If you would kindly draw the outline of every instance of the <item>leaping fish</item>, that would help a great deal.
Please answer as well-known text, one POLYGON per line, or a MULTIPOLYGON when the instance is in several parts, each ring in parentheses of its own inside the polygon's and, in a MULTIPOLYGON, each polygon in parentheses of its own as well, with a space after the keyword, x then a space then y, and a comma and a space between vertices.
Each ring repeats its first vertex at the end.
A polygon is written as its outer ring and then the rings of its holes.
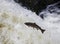
POLYGON ((36 30, 40 29, 43 34, 45 30, 38 26, 36 23, 26 22, 25 25, 32 27, 38 29, 36 30))

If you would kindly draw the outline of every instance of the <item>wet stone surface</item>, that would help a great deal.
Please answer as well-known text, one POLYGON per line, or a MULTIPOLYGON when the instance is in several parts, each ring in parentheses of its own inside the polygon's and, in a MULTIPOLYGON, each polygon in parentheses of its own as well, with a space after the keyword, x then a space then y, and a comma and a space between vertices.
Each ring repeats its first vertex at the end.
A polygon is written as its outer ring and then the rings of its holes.
POLYGON ((60 0, 13 0, 16 2, 20 4, 21 2, 22 6, 24 6, 33 11, 37 13, 38 15, 39 13, 40 12, 48 6, 46 5, 48 5, 58 2, 60 0))

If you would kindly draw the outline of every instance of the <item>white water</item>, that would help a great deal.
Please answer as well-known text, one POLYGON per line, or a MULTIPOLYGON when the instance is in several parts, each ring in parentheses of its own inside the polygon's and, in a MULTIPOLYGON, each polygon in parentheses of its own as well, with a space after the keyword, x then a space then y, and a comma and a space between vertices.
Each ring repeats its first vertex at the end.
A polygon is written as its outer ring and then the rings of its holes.
POLYGON ((44 20, 40 18, 40 17, 35 14, 36 13, 31 11, 27 9, 26 9, 13 1, 14 0, 0 0, 0 25, 1 23, 5 25, 5 27, 1 28, 0 29, 0 44, 60 44, 60 21, 59 17, 60 19, 60 14, 56 14, 59 12, 60 12, 60 9, 56 7, 53 8, 56 8, 50 11, 54 11, 53 10, 55 11, 56 9, 56 12, 51 13, 47 10, 51 10, 49 9, 50 5, 44 10, 40 13, 41 14, 39 15, 44 14, 44 20), (41 32, 41 31, 34 28, 34 29, 31 27, 29 27, 24 24, 26 22, 31 22, 35 23, 41 27, 42 28, 46 30, 43 35, 41 32), (6 17, 3 15, 7 15, 8 16, 7 19, 5 19, 6 17), (15 23, 13 19, 16 18, 15 21, 16 19, 15 23), (10 27, 10 31, 9 29, 10 27))
POLYGON ((48 7, 40 13, 39 16, 43 14, 44 15, 44 19, 43 19, 45 26, 46 30, 50 31, 47 33, 50 33, 50 39, 51 39, 53 44, 60 44, 60 10, 59 6, 57 6, 60 2, 57 2, 57 3, 46 6, 48 7))

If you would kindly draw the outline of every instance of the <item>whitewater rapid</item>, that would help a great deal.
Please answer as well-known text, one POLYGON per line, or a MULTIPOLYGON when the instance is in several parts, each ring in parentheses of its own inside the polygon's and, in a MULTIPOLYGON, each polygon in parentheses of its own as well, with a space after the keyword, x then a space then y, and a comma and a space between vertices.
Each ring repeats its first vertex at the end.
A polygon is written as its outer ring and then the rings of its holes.
POLYGON ((46 6, 48 7, 44 10, 42 10, 42 13, 41 11, 38 17, 36 13, 31 11, 32 10, 28 10, 28 9, 23 7, 20 5, 16 3, 12 0, 0 0, 0 44, 60 44, 60 14, 58 14, 60 11, 60 9, 58 8, 59 7, 54 4, 46 6), (39 28, 38 31, 36 28, 30 27, 24 24, 25 23, 28 22, 35 23, 43 29, 45 29, 45 32, 42 34, 39 28), (43 14, 44 19, 43 19, 39 16, 42 15, 43 14))

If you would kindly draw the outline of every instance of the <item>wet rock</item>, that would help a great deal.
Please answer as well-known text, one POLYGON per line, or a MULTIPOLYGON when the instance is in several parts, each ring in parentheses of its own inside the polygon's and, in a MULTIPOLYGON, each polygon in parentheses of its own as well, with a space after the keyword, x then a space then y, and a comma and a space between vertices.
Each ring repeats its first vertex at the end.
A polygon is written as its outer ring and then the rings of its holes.
POLYGON ((21 2, 23 7, 24 6, 25 6, 29 9, 37 13, 37 15, 40 11, 41 13, 41 10, 45 9, 47 5, 48 5, 58 2, 60 0, 13 0, 16 2, 20 4, 21 2))

